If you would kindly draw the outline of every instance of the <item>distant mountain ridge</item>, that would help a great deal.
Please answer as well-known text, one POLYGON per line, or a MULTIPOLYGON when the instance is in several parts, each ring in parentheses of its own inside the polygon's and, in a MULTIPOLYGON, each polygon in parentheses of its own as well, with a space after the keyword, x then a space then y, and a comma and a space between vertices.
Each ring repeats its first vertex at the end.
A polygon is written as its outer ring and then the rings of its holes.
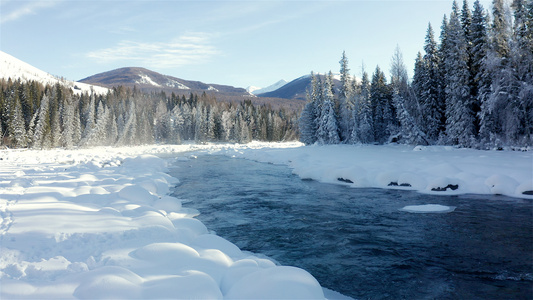
POLYGON ((167 93, 185 94, 192 93, 211 93, 217 95, 246 97, 252 95, 242 88, 238 88, 231 86, 215 84, 208 84, 198 81, 192 81, 161 74, 141 67, 125 67, 93 75, 78 81, 80 82, 102 86, 110 88, 118 86, 136 87, 143 91, 147 92, 156 91, 156 92, 163 91, 167 93))

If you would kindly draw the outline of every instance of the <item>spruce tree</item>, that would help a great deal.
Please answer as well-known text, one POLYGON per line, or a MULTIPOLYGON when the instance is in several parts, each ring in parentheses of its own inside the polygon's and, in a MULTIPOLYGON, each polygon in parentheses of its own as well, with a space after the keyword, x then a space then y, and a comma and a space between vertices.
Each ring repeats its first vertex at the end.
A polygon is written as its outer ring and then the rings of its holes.
POLYGON ((480 121, 479 116, 481 108, 481 102, 480 91, 485 85, 485 89, 490 90, 490 79, 488 76, 484 76, 482 70, 483 61, 487 52, 487 18, 484 9, 478 0, 474 1, 474 9, 472 17, 472 22, 469 39, 471 45, 470 56, 471 62, 470 66, 471 82, 471 94, 474 99, 473 106, 473 110, 476 115, 476 132, 479 132, 480 121))
POLYGON ((472 146, 475 136, 473 104, 473 100, 470 94, 470 89, 468 84, 470 76, 468 69, 468 57, 466 41, 463 29, 459 19, 457 2, 454 1, 453 9, 450 18, 446 31, 447 47, 444 54, 446 81, 446 132, 448 140, 452 144, 466 147, 472 146))
POLYGON ((353 126, 352 121, 352 116, 353 104, 351 100, 352 98, 352 83, 350 79, 348 64, 348 60, 344 51, 341 59, 339 62, 341 66, 340 71, 340 89, 338 98, 339 104, 339 125, 340 135, 341 141, 347 142, 351 134, 350 130, 353 126))
POLYGON ((47 138, 50 134, 51 129, 49 117, 49 96, 46 94, 44 94, 40 102, 40 106, 38 112, 36 112, 37 116, 34 127, 33 134, 33 148, 42 149, 51 147, 51 144, 48 145, 47 138))
POLYGON ((307 91, 307 102, 305 106, 302 111, 299 121, 300 137, 300 141, 307 145, 314 144, 317 140, 316 134, 317 132, 317 120, 318 118, 317 114, 319 98, 319 93, 320 87, 317 78, 313 72, 311 72, 311 85, 310 90, 307 91))
POLYGON ((390 135, 389 128, 393 121, 392 96, 386 81, 385 75, 377 65, 370 85, 370 105, 371 103, 374 136, 375 142, 384 143, 390 135))
POLYGON ((510 29, 510 25, 506 17, 505 8, 503 0, 493 0, 492 17, 492 22, 489 27, 488 42, 489 46, 483 60, 482 69, 482 85, 479 92, 480 106, 480 133, 482 145, 486 147, 501 147, 506 143, 505 139, 504 128, 506 121, 504 115, 508 101, 510 101, 509 96, 513 94, 510 88, 511 76, 509 68, 510 40, 509 35, 510 29))
POLYGON ((12 144, 15 148, 20 147, 28 147, 28 140, 27 131, 25 125, 24 117, 19 97, 16 93, 12 93, 10 99, 8 99, 8 103, 10 103, 11 107, 10 115, 8 121, 8 133, 11 139, 12 144))
POLYGON ((428 137, 432 141, 437 141, 440 133, 444 131, 444 120, 445 102, 442 84, 443 82, 441 66, 441 54, 439 51, 438 46, 434 38, 434 32, 430 23, 428 27, 424 46, 425 54, 422 61, 419 61, 417 66, 421 72, 420 78, 417 78, 418 84, 422 114, 424 116, 422 126, 428 137))
POLYGON ((358 110, 354 110, 354 124, 356 124, 353 129, 352 138, 353 143, 371 143, 375 142, 374 135, 371 100, 370 99, 370 82, 368 78, 368 75, 363 68, 362 73, 361 90, 358 99, 357 104, 358 110))

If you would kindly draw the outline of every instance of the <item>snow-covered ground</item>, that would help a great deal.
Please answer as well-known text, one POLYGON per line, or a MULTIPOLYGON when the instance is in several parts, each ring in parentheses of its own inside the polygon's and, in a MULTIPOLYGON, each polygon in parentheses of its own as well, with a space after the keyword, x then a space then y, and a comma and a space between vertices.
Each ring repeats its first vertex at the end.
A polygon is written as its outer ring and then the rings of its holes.
MULTIPOLYGON (((533 190, 533 157, 531 152, 491 152, 440 147, 376 146, 318 146, 304 147, 299 143, 272 144, 254 143, 246 145, 195 145, 36 151, 30 150, 1 150, 0 158, 0 299, 20 298, 37 299, 79 298, 83 299, 116 298, 136 299, 141 298, 272 298, 309 299, 339 296, 324 290, 306 270, 288 266, 277 266, 271 261, 258 255, 241 251, 233 244, 213 234, 196 218, 197 210, 183 208, 179 199, 168 196, 169 189, 179 181, 165 173, 168 161, 153 154, 173 153, 177 159, 189 159, 190 151, 226 155, 280 164, 288 164, 300 177, 359 187, 373 187, 415 189, 422 192, 445 194, 468 193, 499 193, 515 197, 533 198, 521 193, 533 190), (446 191, 430 191, 446 187, 446 191)), ((413 212, 448 211, 436 203, 425 206, 404 208, 413 212)))

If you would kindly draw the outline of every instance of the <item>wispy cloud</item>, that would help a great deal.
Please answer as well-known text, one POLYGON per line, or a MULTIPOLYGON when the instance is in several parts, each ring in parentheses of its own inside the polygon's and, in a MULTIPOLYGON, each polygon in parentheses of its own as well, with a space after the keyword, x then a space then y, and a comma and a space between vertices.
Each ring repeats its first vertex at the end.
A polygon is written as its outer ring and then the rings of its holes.
POLYGON ((36 14, 39 10, 55 6, 64 0, 48 0, 46 1, 2 1, 1 5, 2 7, 2 13, 0 16, 0 24, 17 20, 23 17, 28 15, 32 15, 36 14))
POLYGON ((132 41, 125 40, 120 42, 115 46, 86 53, 86 57, 94 59, 100 62, 108 63, 121 61, 125 62, 141 64, 141 65, 156 68, 173 68, 185 65, 204 63, 220 52, 211 44, 210 35, 203 33, 192 33, 181 36, 169 42, 162 42, 152 43, 132 41))

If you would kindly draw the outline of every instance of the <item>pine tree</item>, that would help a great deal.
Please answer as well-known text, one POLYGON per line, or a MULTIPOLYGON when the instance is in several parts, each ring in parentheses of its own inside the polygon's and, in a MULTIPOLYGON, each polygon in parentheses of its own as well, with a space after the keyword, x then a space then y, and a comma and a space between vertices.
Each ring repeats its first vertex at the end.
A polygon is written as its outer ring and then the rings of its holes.
POLYGON ((37 116, 34 127, 33 134, 33 148, 42 149, 51 147, 51 142, 49 145, 47 137, 51 135, 50 134, 51 128, 49 118, 49 96, 46 94, 44 94, 40 102, 40 106, 38 112, 36 112, 37 116))
POLYGON ((300 141, 307 145, 314 144, 317 140, 317 120, 318 116, 317 114, 319 98, 319 84, 317 78, 313 72, 311 72, 311 87, 307 94, 307 99, 308 101, 302 111, 299 121, 300 137, 300 141))
POLYGON ((372 78, 370 89, 370 101, 372 110, 372 114, 374 134, 375 142, 384 143, 391 134, 390 127, 395 121, 395 119, 392 101, 392 96, 386 81, 385 75, 378 66, 377 66, 372 78))
POLYGON ((339 62, 341 66, 340 71, 340 79, 341 83, 340 88, 338 99, 339 103, 339 126, 341 141, 345 142, 349 140, 351 132, 351 128, 353 127, 352 120, 352 116, 353 104, 351 100, 352 98, 352 83, 350 79, 348 64, 348 60, 344 51, 341 59, 339 62))
POLYGON ((505 116, 500 112, 505 112, 507 108, 507 103, 510 99, 512 85, 508 67, 510 50, 509 39, 510 25, 506 16, 504 4, 503 0, 493 0, 492 18, 492 22, 489 28, 488 43, 488 48, 482 64, 482 85, 479 92, 480 106, 480 129, 481 143, 486 147, 500 147, 506 143, 504 135, 505 116))
POLYGON ((358 110, 354 110, 353 116, 354 122, 354 126, 352 132, 352 138, 351 136, 352 143, 370 143, 374 142, 374 134, 372 114, 372 109, 370 101, 370 82, 368 78, 368 75, 363 68, 362 73, 361 89, 358 97, 357 104, 358 110))
MULTIPOLYGON (((529 12, 529 19, 526 4, 523 0, 514 0, 512 4, 514 11, 513 33, 510 42, 509 62, 505 72, 509 74, 503 84, 510 93, 506 108, 505 122, 503 127, 506 139, 511 145, 531 145, 533 141, 533 26, 533 12, 529 12)), ((530 8, 533 8, 533 4, 529 4, 530 8)))
MULTIPOLYGON (((424 86, 426 79, 427 72, 426 71, 426 65, 423 57, 421 53, 422 52, 418 52, 415 61, 413 80, 412 81, 411 86, 413 90, 413 96, 419 104, 421 106, 422 100, 423 98, 424 86)), ((428 131, 426 129, 422 127, 424 131, 428 131)), ((421 107, 420 110, 422 111, 424 109, 421 107)), ((420 121, 421 126, 424 124, 420 121)))
POLYGON ((313 103, 310 99, 306 104, 301 113, 300 120, 299 118, 300 141, 307 145, 313 144, 316 140, 316 125, 315 120, 316 118, 314 101, 313 103))
POLYGON ((86 146, 87 145, 88 145, 87 141, 89 134, 89 133, 93 131, 95 126, 95 116, 96 102, 95 95, 94 93, 90 95, 90 100, 83 113, 85 117, 85 124, 84 131, 82 135, 82 139, 81 143, 86 146))
POLYGON ((122 145, 131 145, 135 144, 136 139, 137 135, 137 115, 136 110, 135 101, 130 101, 128 111, 126 115, 124 127, 122 132, 119 132, 119 136, 117 144, 122 145))
POLYGON ((76 122, 75 120, 76 104, 73 99, 70 97, 66 99, 64 108, 63 113, 64 111, 63 118, 63 137, 62 139, 63 143, 63 147, 68 149, 72 148, 75 144, 74 140, 75 132, 75 128, 76 122))
POLYGON ((333 80, 331 71, 325 78, 323 89, 324 94, 323 95, 324 98, 321 108, 320 118, 318 124, 317 135, 317 139, 318 143, 323 144, 336 144, 340 142, 338 120, 335 110, 334 98, 333 89, 333 80))
POLYGON ((398 133, 396 141, 402 139, 406 142, 412 144, 428 144, 424 134, 420 129, 415 117, 414 118, 411 112, 413 106, 409 102, 413 100, 409 89, 407 71, 403 61, 403 57, 398 46, 397 46, 391 62, 391 85, 393 96, 393 102, 396 112, 396 117, 400 124, 399 128, 395 130, 398 133))
POLYGON ((423 65, 419 66, 421 73, 419 83, 420 94, 419 99, 421 106, 421 113, 424 117, 422 127, 430 140, 435 141, 439 138, 440 133, 444 131, 444 121, 445 101, 443 91, 443 82, 441 66, 441 56, 436 42, 431 24, 428 25, 424 49, 425 53, 423 61, 419 61, 423 65))
POLYGON ((465 39, 464 32, 459 19, 457 2, 454 1, 453 8, 448 25, 446 29, 447 47, 445 50, 444 55, 446 78, 446 132, 449 142, 453 144, 467 147, 472 146, 475 136, 473 104, 473 100, 470 94, 470 89, 468 84, 469 80, 467 44, 465 39))
POLYGON ((484 10, 479 1, 479 0, 474 1, 474 9, 472 17, 472 22, 469 39, 471 45, 470 56, 471 62, 470 66, 471 82, 471 94, 474 99, 473 106, 473 110, 477 117, 476 120, 476 127, 475 131, 479 132, 480 123, 479 118, 481 107, 480 91, 486 85, 486 89, 490 90, 490 80, 488 77, 484 77, 482 71, 482 64, 487 52, 487 18, 484 10))
POLYGON ((24 117, 19 97, 16 93, 12 93, 10 98, 8 98, 8 102, 11 106, 11 110, 8 121, 8 135, 10 136, 13 147, 28 147, 28 140, 27 131, 25 125, 24 117))

